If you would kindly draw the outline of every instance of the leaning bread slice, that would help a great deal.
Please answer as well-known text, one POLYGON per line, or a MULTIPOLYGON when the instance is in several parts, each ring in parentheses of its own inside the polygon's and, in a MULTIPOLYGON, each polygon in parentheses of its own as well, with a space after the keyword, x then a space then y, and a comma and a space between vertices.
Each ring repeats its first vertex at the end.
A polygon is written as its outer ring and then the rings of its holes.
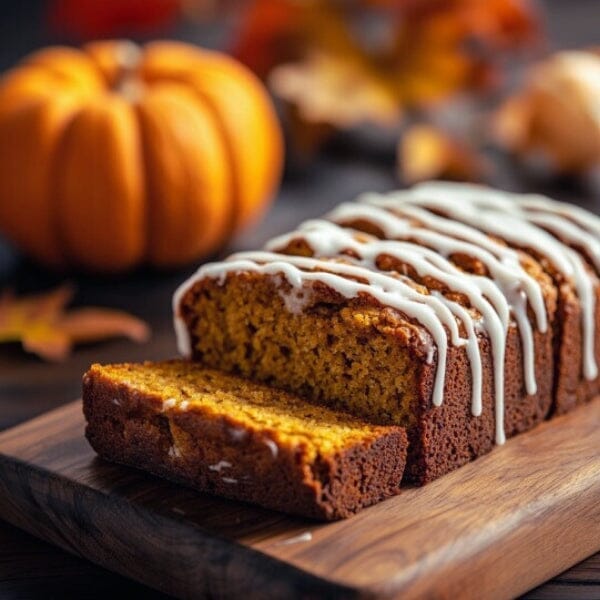
POLYGON ((361 509, 398 493, 405 465, 407 445, 405 431, 399 427, 370 425, 353 417, 310 404, 290 394, 182 360, 154 363, 93 365, 84 377, 83 396, 87 438, 94 449, 106 459, 136 467, 206 492, 304 516, 329 520, 347 517, 361 509))

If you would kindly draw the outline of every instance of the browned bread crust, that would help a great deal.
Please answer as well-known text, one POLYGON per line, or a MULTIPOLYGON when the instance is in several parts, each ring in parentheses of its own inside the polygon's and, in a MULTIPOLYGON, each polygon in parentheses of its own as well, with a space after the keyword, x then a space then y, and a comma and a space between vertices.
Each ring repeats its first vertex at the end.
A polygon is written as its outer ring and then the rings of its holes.
MULTIPOLYGON (((291 395, 182 361, 108 366, 93 365, 84 377, 83 390, 84 411, 87 421, 86 436, 94 449, 106 459, 141 469, 205 492, 311 518, 330 520, 348 517, 363 508, 398 493, 406 458, 407 441, 403 428, 367 425, 349 416, 336 415, 308 404, 291 395), (303 409, 318 421, 333 423, 331 430, 337 439, 329 452, 325 443, 312 440, 314 429, 309 420, 298 436, 307 438, 300 442, 245 414, 244 404, 264 396, 297 411, 303 409), (201 400, 187 399, 190 387, 185 387, 176 399, 166 396, 165 383, 177 387, 183 377, 191 378, 193 386, 202 392, 201 400), (236 403, 235 394, 244 392, 239 401, 240 413, 221 408, 220 399, 227 393, 236 403), (141 372, 147 381, 156 372, 156 383, 141 385, 137 378, 141 372)), ((260 414, 267 420, 271 414, 267 405, 260 414)))

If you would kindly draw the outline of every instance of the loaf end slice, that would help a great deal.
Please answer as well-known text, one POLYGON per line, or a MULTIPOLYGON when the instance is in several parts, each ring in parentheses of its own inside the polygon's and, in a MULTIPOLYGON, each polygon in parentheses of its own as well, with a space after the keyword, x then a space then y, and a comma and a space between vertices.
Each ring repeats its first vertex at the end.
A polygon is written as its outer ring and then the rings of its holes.
POLYGON ((371 425, 353 417, 310 404, 290 394, 182 360, 167 362, 94 366, 84 375, 83 404, 87 423, 86 436, 97 453, 108 460, 135 467, 208 493, 253 503, 284 512, 325 520, 345 518, 366 507, 398 493, 406 461, 407 441, 403 427, 371 425))

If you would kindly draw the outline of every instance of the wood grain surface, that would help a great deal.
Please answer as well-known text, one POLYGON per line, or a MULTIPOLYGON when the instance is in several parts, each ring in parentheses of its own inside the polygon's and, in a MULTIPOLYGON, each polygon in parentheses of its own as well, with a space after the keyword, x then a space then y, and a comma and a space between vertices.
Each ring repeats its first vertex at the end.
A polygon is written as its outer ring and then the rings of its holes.
POLYGON ((505 446, 421 489, 413 488, 344 522, 319 524, 246 505, 203 495, 97 458, 83 437, 84 422, 78 401, 0 434, 0 517, 22 529, 107 568, 174 596, 231 595, 286 597, 329 596, 508 598, 525 592, 600 549, 600 398, 589 405, 509 441, 505 446))

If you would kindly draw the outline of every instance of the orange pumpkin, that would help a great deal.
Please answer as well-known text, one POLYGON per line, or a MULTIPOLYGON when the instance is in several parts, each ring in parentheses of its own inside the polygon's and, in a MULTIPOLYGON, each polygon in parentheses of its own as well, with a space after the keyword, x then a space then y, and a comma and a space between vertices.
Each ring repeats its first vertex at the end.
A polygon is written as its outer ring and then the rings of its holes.
POLYGON ((271 102, 259 81, 243 65, 223 55, 175 42, 156 42, 140 48, 127 41, 94 42, 79 50, 55 46, 32 54, 0 80, 0 230, 21 249, 42 263, 58 266, 73 265, 99 271, 123 271, 143 262, 162 267, 180 265, 216 250, 230 235, 260 218, 280 178, 283 153, 281 133, 271 102))

